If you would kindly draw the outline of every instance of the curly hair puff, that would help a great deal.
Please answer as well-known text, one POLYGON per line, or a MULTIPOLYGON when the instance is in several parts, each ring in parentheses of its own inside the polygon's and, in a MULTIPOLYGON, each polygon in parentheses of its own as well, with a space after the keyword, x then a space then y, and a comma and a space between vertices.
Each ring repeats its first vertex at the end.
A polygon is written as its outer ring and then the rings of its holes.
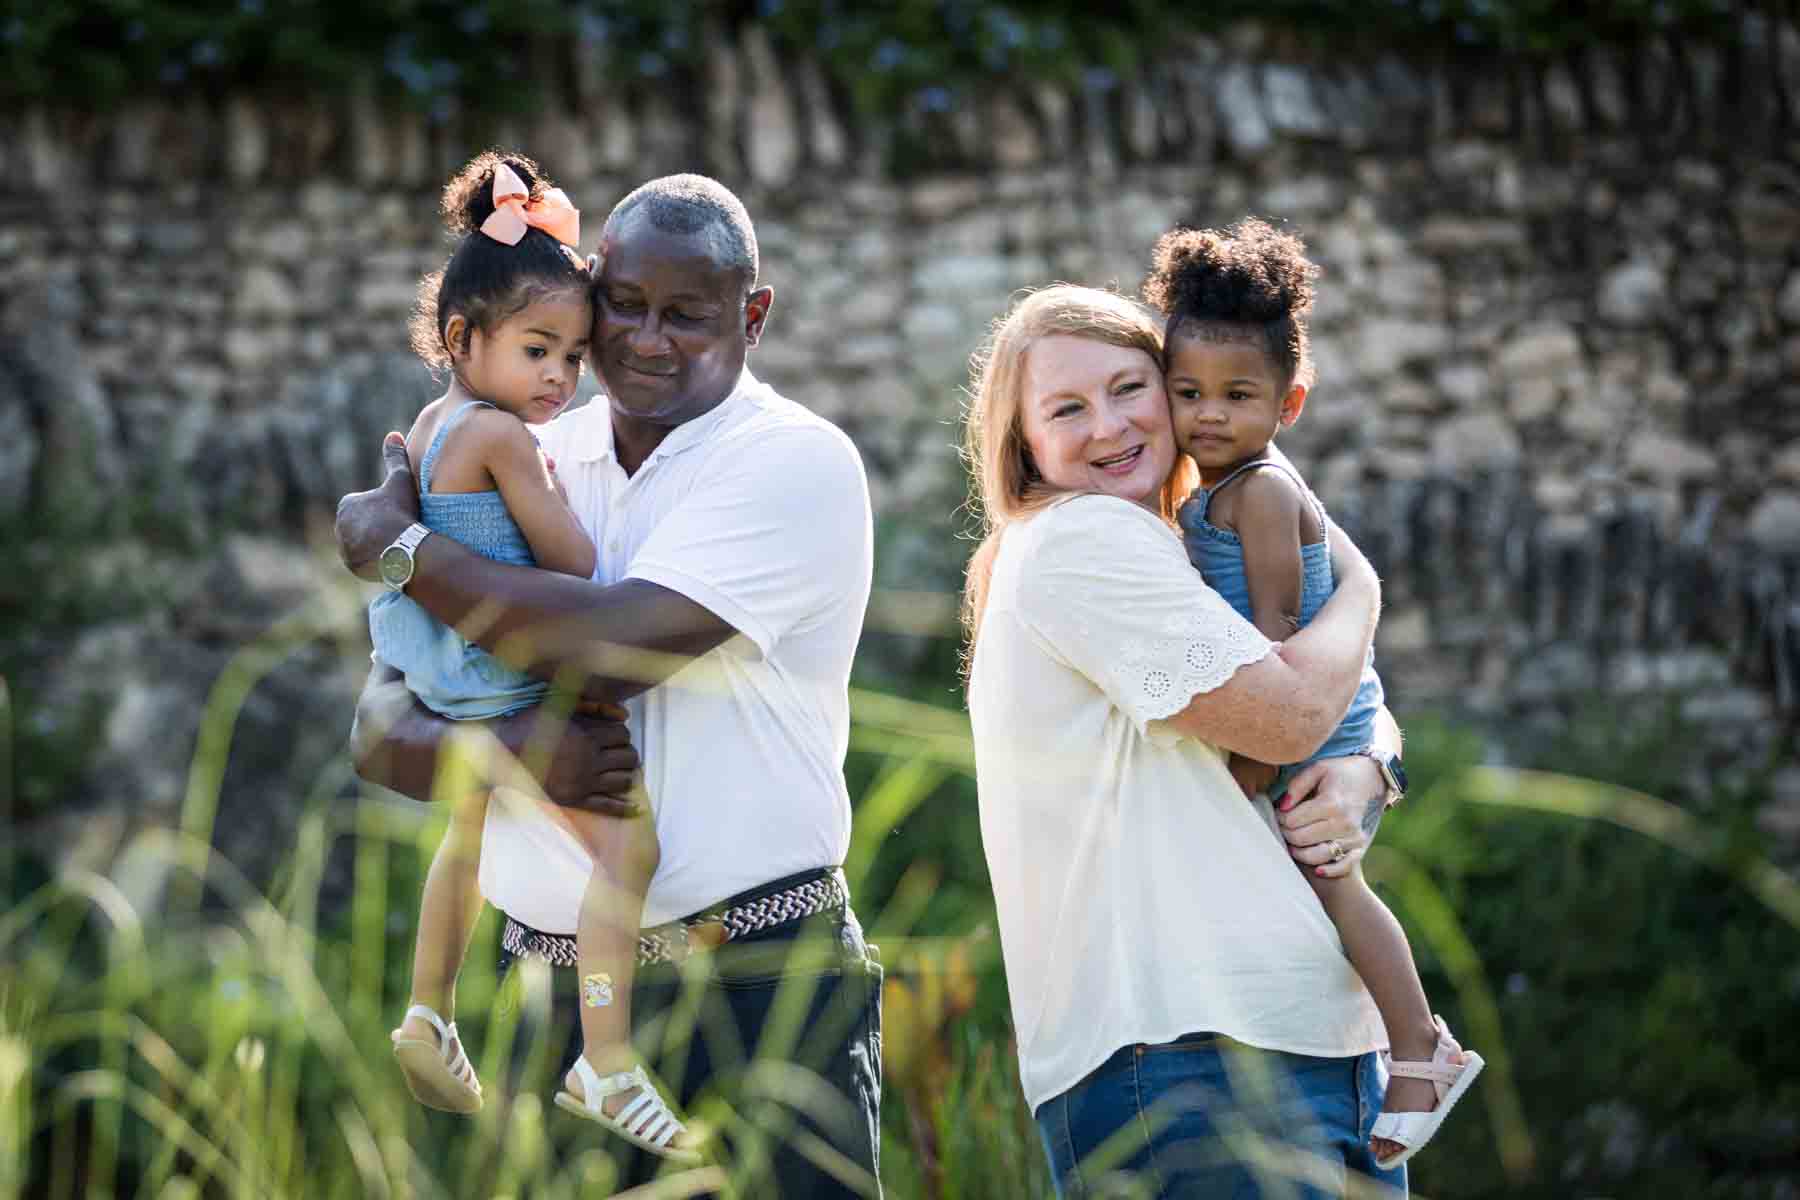
POLYGON ((1310 386, 1313 374, 1307 322, 1320 269, 1306 257, 1303 240, 1255 218, 1246 218, 1223 230, 1176 229, 1159 238, 1152 253, 1152 270, 1143 287, 1144 299, 1167 317, 1166 347, 1173 347, 1181 332, 1196 333, 1197 327, 1212 326, 1222 333, 1246 326, 1260 334, 1265 351, 1289 385, 1310 386))

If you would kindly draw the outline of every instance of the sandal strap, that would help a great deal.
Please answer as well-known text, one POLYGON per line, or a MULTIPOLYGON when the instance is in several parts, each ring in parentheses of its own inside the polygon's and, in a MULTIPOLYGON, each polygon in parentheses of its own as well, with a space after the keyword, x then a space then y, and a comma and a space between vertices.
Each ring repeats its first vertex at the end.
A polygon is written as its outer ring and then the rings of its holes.
POLYGON ((1465 1067, 1460 1064, 1446 1063, 1435 1061, 1390 1060, 1389 1071, 1391 1076, 1425 1079, 1441 1084, 1452 1084, 1461 1075, 1465 1067))
POLYGON ((427 1005, 413 1004, 406 1012, 405 1019, 417 1017, 432 1027, 439 1039, 438 1051, 448 1071, 455 1077, 478 1088, 478 1080, 473 1078, 474 1073, 454 1021, 446 1023, 439 1014, 427 1005))
POLYGON ((680 1124, 667 1109, 654 1089, 644 1088, 616 1117, 620 1124, 659 1146, 667 1145, 681 1128, 680 1124))
POLYGON ((465 1053, 465 1047, 456 1028, 455 1022, 451 1022, 446 1029, 447 1037, 442 1047, 445 1054, 447 1067, 453 1075, 466 1080, 472 1073, 472 1067, 465 1053), (455 1049, 453 1053, 449 1050, 453 1045, 455 1049))
POLYGON ((610 1119, 659 1145, 666 1145, 686 1127, 671 1111, 641 1063, 630 1070, 601 1076, 584 1057, 577 1056, 573 1068, 583 1085, 584 1104, 597 1110, 606 1097, 636 1088, 639 1094, 610 1119))
POLYGON ((1394 1142, 1406 1148, 1411 1148, 1418 1144, 1421 1135, 1429 1124, 1432 1112, 1383 1112, 1378 1115, 1370 1135, 1372 1139, 1380 1139, 1394 1142))
POLYGON ((601 1076, 584 1057, 577 1056, 573 1068, 583 1083, 584 1095, 600 1099, 637 1087, 650 1088, 649 1080, 641 1065, 629 1070, 601 1076))
POLYGON ((448 1042, 454 1028, 453 1022, 447 1024, 431 1007, 421 1004, 413 1004, 405 1013, 406 1020, 416 1017, 428 1023, 438 1034, 441 1040, 448 1042))

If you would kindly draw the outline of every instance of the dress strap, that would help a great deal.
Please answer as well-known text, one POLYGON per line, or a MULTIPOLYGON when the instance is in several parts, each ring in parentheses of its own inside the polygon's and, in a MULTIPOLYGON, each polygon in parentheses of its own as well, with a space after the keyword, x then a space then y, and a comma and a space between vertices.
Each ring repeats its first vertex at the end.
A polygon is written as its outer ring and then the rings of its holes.
POLYGON ((1232 482, 1240 477, 1260 468, 1274 469, 1288 476, 1313 508, 1323 531, 1329 529, 1329 519, 1322 504, 1296 471, 1283 460, 1274 458, 1262 458, 1242 464, 1211 488, 1206 490, 1206 504, 1209 509, 1211 499, 1232 482))
POLYGON ((420 469, 420 495, 430 494, 431 489, 431 478, 436 459, 446 435, 476 407, 495 408, 491 403, 477 399, 467 401, 443 420, 421 460, 420 469))

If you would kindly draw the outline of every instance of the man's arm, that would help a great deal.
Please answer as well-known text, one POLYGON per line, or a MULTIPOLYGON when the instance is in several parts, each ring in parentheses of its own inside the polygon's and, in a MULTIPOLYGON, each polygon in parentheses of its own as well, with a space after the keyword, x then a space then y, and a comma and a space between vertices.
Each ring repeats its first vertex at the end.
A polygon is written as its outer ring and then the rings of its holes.
POLYGON ((640 809, 634 793, 639 762, 618 710, 576 713, 564 718, 539 706, 518 714, 482 722, 455 722, 437 715, 416 700, 397 671, 377 662, 358 701, 350 738, 351 759, 359 777, 424 802, 432 801, 442 742, 460 728, 467 733, 484 727, 504 753, 490 756, 483 784, 508 784, 528 791, 535 782, 520 764, 544 754, 541 779, 534 780, 553 803, 616 816, 635 816, 640 809))
MULTIPOLYGON (((738 632, 709 610, 674 591, 640 579, 607 586, 546 571, 501 564, 476 554, 447 537, 427 537, 415 553, 415 573, 405 592, 432 615, 509 664, 546 680, 562 678, 590 699, 617 703, 663 681, 690 661, 721 644, 738 632)), ((391 434, 382 446, 387 478, 375 489, 343 497, 337 510, 337 534, 342 560, 357 575, 373 579, 375 559, 418 515, 417 497, 402 438, 391 434)))

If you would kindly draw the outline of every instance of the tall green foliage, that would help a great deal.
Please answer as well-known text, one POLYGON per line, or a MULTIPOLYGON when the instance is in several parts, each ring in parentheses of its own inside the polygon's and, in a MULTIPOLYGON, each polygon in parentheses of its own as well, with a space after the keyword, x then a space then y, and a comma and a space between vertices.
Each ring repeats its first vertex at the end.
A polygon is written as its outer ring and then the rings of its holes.
MULTIPOLYGON (((296 638, 330 629, 302 613, 242 654, 220 677, 196 754, 182 828, 144 833, 106 877, 7 857, 0 934, 0 1200, 18 1196, 579 1196, 608 1194, 614 1170, 588 1131, 548 1110, 536 1085, 509 1094, 503 1081, 514 1056, 551 1052, 514 1034, 548 999, 530 980, 494 978, 490 916, 464 973, 461 1013, 491 1104, 470 1122, 425 1113, 411 1102, 388 1059, 386 1031, 403 1004, 418 886, 440 829, 441 813, 377 794, 346 802, 344 764, 291 785, 307 812, 277 880, 261 890, 208 845, 239 705, 296 638), (355 880, 346 904, 322 904, 335 863, 355 880)), ((1762 792, 1751 786, 1678 809, 1650 793, 1677 789, 1691 737, 1660 722, 1578 721, 1543 760, 1614 781, 1478 765, 1483 743, 1468 730, 1409 720, 1414 795, 1389 818, 1368 869, 1411 932, 1430 995, 1491 1069, 1413 1171, 1416 1192, 1439 1197, 1606 1195, 1776 1195, 1795 1180, 1792 1133, 1800 1114, 1800 1054, 1786 1034, 1800 997, 1800 884, 1766 860, 1752 822, 1762 792)), ((1043 1156, 1018 1090, 1007 994, 980 845, 966 720, 942 683, 915 678, 911 689, 857 690, 850 771, 857 803, 852 891, 887 965, 883 1177, 891 1196, 1026 1197, 1046 1194, 1043 1156)), ((524 1076, 542 1082, 556 1065, 538 1060, 524 1076)))

